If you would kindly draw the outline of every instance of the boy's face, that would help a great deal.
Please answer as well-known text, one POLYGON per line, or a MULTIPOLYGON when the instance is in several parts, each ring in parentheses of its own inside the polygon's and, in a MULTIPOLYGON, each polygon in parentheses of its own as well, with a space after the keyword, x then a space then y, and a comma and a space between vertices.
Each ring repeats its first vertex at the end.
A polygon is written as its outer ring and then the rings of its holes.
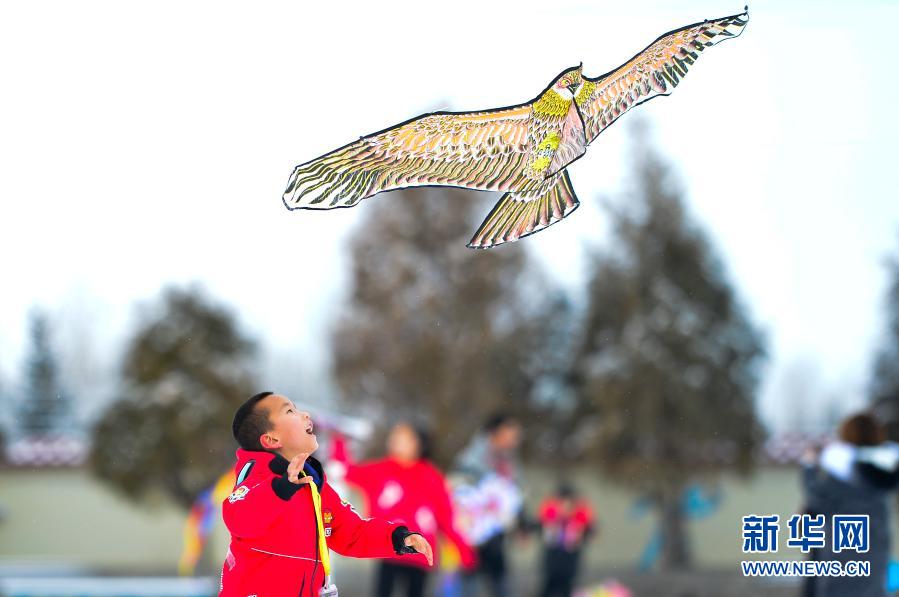
POLYGON ((318 447, 317 439, 313 432, 313 424, 309 413, 298 410, 291 400, 283 396, 275 394, 265 398, 257 404, 256 408, 266 409, 272 429, 261 437, 261 443, 266 449, 274 451, 289 460, 301 453, 312 454, 318 447))

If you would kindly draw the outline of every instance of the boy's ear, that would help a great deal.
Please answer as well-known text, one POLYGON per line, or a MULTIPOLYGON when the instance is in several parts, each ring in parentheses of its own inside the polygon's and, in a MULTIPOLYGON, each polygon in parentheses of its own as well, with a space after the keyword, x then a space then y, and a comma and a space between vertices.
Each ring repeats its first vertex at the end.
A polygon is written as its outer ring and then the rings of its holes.
POLYGON ((281 447, 281 442, 273 437, 267 432, 260 437, 260 443, 266 450, 270 450, 277 449, 281 447))

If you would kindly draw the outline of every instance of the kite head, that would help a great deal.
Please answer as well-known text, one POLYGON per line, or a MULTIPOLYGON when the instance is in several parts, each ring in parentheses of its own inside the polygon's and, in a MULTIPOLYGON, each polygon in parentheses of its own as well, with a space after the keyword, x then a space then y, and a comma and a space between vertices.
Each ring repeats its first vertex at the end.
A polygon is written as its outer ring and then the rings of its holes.
POLYGON ((563 72, 557 79, 551 87, 553 91, 566 100, 573 100, 583 82, 582 73, 582 63, 576 67, 571 68, 563 72))

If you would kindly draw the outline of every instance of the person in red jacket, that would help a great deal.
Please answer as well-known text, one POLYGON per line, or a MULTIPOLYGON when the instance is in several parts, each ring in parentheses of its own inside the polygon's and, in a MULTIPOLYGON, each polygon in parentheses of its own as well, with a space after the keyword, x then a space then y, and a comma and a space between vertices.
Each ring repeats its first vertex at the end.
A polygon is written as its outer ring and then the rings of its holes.
POLYGON ((310 414, 299 410, 287 397, 264 391, 248 399, 235 414, 232 431, 241 448, 237 452, 235 489, 223 503, 223 518, 232 538, 223 566, 220 597, 312 597, 337 595, 336 589, 330 582, 329 548, 345 556, 384 558, 402 554, 414 555, 432 564, 432 548, 421 534, 410 532, 407 527, 380 519, 364 519, 329 486, 320 462, 309 456, 318 446, 310 414))
POLYGON ((539 510, 539 520, 543 530, 544 552, 544 577, 540 597, 551 597, 555 595, 562 597, 571 597, 578 570, 580 555, 585 544, 594 531, 594 514, 590 505, 586 500, 579 498, 573 486, 567 483, 562 483, 555 495, 548 496, 542 503, 539 510))
MULTIPOLYGON (((475 553, 455 527, 453 521, 453 511, 445 478, 429 460, 430 448, 427 432, 408 423, 402 422, 393 427, 388 437, 386 458, 359 464, 351 458, 343 437, 336 435, 332 444, 331 459, 336 468, 342 468, 345 480, 359 489, 368 503, 367 513, 377 518, 382 517, 415 526, 430 544, 434 544, 438 531, 458 548, 462 566, 468 570, 476 566, 475 553)), ((419 597, 424 594, 428 564, 421 555, 412 557, 396 556, 380 563, 375 588, 375 597, 390 597, 396 584, 405 584, 407 597, 419 597)))

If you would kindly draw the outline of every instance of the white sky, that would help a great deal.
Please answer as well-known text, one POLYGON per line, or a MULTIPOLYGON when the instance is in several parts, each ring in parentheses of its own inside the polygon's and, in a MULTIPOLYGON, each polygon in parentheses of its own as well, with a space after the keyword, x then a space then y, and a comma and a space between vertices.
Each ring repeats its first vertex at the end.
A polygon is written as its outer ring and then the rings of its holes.
MULTIPOLYGON (((21 368, 28 309, 37 303, 58 316, 62 343, 109 367, 139 303, 153 300, 164 283, 199 281, 217 298, 235 308, 247 329, 266 343, 267 382, 289 391, 316 388, 326 376, 326 335, 346 284, 344 248, 362 208, 329 212, 287 212, 279 200, 292 166, 361 136, 431 109, 477 110, 529 100, 563 69, 583 61, 586 75, 605 73, 670 28, 743 10, 740 2, 483 2, 465 0, 444 3, 176 2, 7 2, 0 28, 0 185, 3 288, 0 294, 0 372, 8 385, 21 368)), ((807 404, 836 399, 840 413, 860 403, 880 328, 886 279, 883 258, 899 247, 899 209, 894 182, 899 88, 888 35, 899 16, 899 2, 796 2, 754 1, 746 34, 706 52, 674 94, 637 108, 655 124, 657 141, 678 167, 694 213, 712 235, 753 318, 769 333, 771 360, 762 397, 762 412, 773 423, 785 421, 797 377, 806 382, 807 404)), ((503 250, 528 250, 551 260, 560 280, 574 287, 581 276, 583 246, 602 241, 604 230, 597 197, 618 193, 626 167, 626 125, 610 128, 572 168, 572 179, 585 207, 557 226, 503 250)), ((385 194, 400 209, 416 209, 385 194)), ((483 195, 485 215, 495 197, 483 195)))

